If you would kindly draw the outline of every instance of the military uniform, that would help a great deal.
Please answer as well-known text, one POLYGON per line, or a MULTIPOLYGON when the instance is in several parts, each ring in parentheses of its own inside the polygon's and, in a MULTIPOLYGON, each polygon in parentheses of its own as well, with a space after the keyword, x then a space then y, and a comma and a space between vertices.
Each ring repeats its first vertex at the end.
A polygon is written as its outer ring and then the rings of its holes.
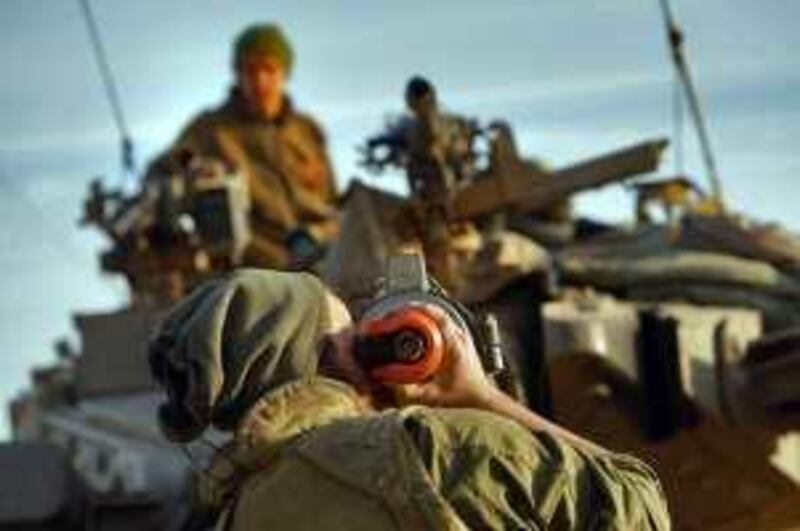
POLYGON ((205 283, 168 313, 156 336, 150 352, 151 372, 167 389, 167 401, 158 409, 162 431, 175 442, 196 440, 209 425, 234 433, 231 441, 217 453, 209 470, 199 478, 199 497, 220 514, 218 529, 231 531, 270 529, 358 530, 565 529, 669 529, 669 520, 660 484, 649 468, 633 458, 614 454, 590 455, 547 433, 534 433, 501 416, 481 410, 413 406, 376 412, 369 408, 350 385, 318 375, 319 346, 331 329, 331 316, 323 300, 327 289, 311 274, 242 269, 205 283))
POLYGON ((237 430, 234 441, 219 453, 200 490, 202 499, 223 511, 217 529, 231 531, 265 529, 362 530, 566 529, 670 529, 662 488, 652 471, 636 459, 623 455, 589 456, 546 433, 533 433, 509 420, 481 410, 415 407, 364 414, 352 389, 334 380, 314 378, 287 384, 263 397, 237 430))
POLYGON ((267 119, 249 109, 237 89, 233 89, 227 101, 218 108, 204 112, 192 120, 179 136, 169 152, 155 161, 147 175, 152 177, 170 171, 171 154, 184 151, 219 160, 246 176, 251 200, 251 226, 253 241, 245 253, 245 263, 253 266, 285 268, 290 258, 285 244, 287 236, 295 229, 307 229, 318 241, 327 242, 335 235, 337 228, 335 202, 336 193, 334 175, 327 155, 325 138, 321 129, 311 117, 295 110, 288 97, 284 97, 284 108, 276 119, 267 119))

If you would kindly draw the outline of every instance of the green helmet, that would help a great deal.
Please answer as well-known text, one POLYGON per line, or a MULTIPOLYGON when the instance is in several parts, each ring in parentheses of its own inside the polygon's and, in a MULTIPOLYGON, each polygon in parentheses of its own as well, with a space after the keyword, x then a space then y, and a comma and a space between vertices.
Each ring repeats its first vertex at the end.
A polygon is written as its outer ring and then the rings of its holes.
POLYGON ((243 57, 248 54, 270 55, 278 58, 284 66, 287 76, 291 74, 294 61, 294 52, 284 33, 277 24, 257 24, 247 28, 237 37, 234 47, 234 66, 238 67, 243 57))

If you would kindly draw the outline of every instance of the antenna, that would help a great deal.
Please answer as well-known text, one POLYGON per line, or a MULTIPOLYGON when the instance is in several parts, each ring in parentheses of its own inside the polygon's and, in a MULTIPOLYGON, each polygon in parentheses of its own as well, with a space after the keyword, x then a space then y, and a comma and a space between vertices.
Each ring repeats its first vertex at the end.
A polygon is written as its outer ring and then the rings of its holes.
POLYGON ((111 109, 113 118, 119 134, 120 138, 123 171, 127 174, 133 174, 136 168, 133 143, 125 119, 114 76, 107 58, 100 33, 89 0, 79 0, 83 15, 89 34, 94 55, 111 109))
POLYGON ((723 193, 708 135, 704 117, 699 100, 683 50, 684 36, 674 19, 668 0, 659 0, 663 16, 669 44, 671 52, 671 56, 688 104, 690 113, 695 126, 704 162, 710 183, 712 197, 719 206, 723 206, 723 193))

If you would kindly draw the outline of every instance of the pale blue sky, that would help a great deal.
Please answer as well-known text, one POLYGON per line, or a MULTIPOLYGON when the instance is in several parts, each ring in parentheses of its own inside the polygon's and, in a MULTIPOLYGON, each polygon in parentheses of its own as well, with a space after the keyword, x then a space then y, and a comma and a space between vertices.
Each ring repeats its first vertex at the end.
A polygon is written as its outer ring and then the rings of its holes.
MULTIPOLYGON (((379 128, 386 113, 400 111, 403 83, 413 73, 427 74, 438 86, 442 101, 452 109, 487 119, 501 116, 515 125, 522 149, 557 166, 651 136, 671 134, 672 79, 656 0, 404 1, 358 1, 94 0, 93 4, 119 84, 141 164, 169 141, 189 115, 222 99, 229 83, 229 44, 234 35, 249 22, 272 20, 282 22, 295 44, 299 61, 291 87, 298 105, 316 113, 327 130, 336 167, 343 181, 357 173, 355 146, 369 133, 379 128)), ((101 174, 112 184, 120 182, 117 138, 90 51, 77 0, 1 0, 0 5, 0 186, 0 279, 3 297, 0 301, 0 404, 23 386, 30 366, 53 359, 51 345, 58 336, 72 333, 71 312, 110 309, 123 304, 127 293, 121 281, 101 276, 95 254, 105 244, 96 232, 76 227, 87 180, 101 174)), ((800 226, 795 192, 800 166, 797 150, 800 124, 800 38, 796 29, 800 8, 798 1, 672 0, 688 39, 688 52, 706 109, 721 176, 735 208, 794 227, 800 226)), ((625 220, 631 212, 630 196, 619 189, 582 198, 578 205, 584 213, 625 220)), ((687 171, 700 172, 691 131, 685 132, 687 171)), ((664 174, 674 168, 668 159, 664 174)))

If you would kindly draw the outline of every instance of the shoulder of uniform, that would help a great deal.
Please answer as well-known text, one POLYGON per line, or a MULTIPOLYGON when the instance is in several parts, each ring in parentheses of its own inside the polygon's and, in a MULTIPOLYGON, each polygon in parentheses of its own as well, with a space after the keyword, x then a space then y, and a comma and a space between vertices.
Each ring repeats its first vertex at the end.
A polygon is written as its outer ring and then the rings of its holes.
POLYGON ((221 122, 225 120, 225 114, 224 105, 215 107, 207 108, 192 116, 185 124, 178 137, 179 142, 185 138, 208 130, 210 126, 221 122))
POLYGON ((481 453, 505 456, 520 463, 531 464, 537 460, 535 454, 545 454, 542 442, 538 440, 537 435, 509 419, 484 410, 460 408, 436 408, 413 406, 402 409, 401 415, 405 418, 404 426, 411 431, 412 438, 418 443, 422 441, 435 442, 440 448, 471 448, 481 453), (419 437, 424 431, 425 437, 419 437))
POLYGON ((194 124, 205 124, 229 121, 238 121, 241 117, 241 97, 236 89, 231 89, 227 95, 222 100, 215 105, 204 108, 191 119, 187 128, 194 124))
POLYGON ((174 153, 182 149, 193 149, 198 143, 202 144, 217 124, 224 120, 223 115, 224 104, 205 109, 194 115, 182 126, 177 136, 169 147, 152 159, 146 172, 148 176, 169 171, 174 153))
POLYGON ((227 101, 213 107, 209 107, 202 110, 192 118, 189 124, 203 124, 214 123, 229 120, 235 115, 235 112, 227 101))

